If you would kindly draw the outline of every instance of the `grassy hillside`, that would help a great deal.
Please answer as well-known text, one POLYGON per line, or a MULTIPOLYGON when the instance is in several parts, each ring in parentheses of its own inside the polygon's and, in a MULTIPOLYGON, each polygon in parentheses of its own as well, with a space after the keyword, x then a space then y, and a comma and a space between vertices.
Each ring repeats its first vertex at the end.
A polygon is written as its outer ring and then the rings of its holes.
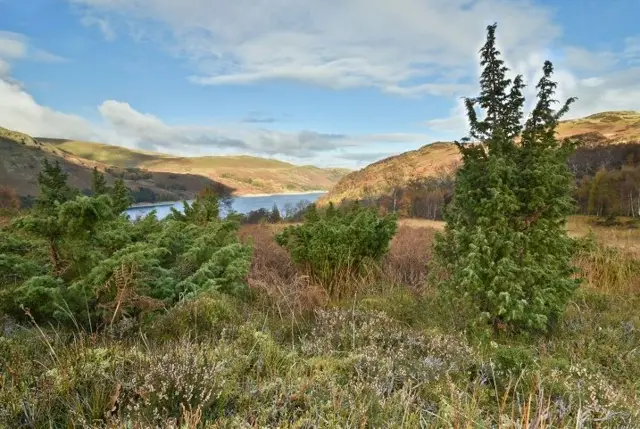
POLYGON ((128 187, 133 191, 137 201, 171 200, 190 199, 206 186, 211 186, 223 192, 232 192, 233 189, 204 176, 192 174, 177 174, 165 172, 153 172, 132 168, 114 168, 100 162, 83 158, 66 152, 62 149, 48 143, 42 142, 22 133, 0 128, 0 184, 10 186, 23 198, 36 196, 38 192, 37 178, 43 158, 53 162, 58 161, 69 176, 70 185, 81 190, 88 190, 91 186, 92 169, 95 167, 104 172, 107 180, 111 185, 117 177, 123 176, 128 187))
MULTIPOLYGON (((407 152, 381 160, 362 169, 346 175, 336 184, 328 194, 322 197, 321 202, 349 200, 377 196, 387 192, 391 186, 404 186, 412 179, 423 177, 435 177, 454 168, 460 160, 459 152, 452 142, 435 142, 416 150, 407 152)), ((558 126, 557 131, 560 138, 577 137, 588 146, 596 146, 616 144, 640 140, 640 112, 628 111, 618 111, 614 112, 604 112, 578 119, 563 121, 558 126)))
POLYGON ((223 156, 179 157, 163 154, 129 149, 116 146, 89 142, 42 138, 37 138, 38 141, 63 152, 69 156, 73 156, 92 161, 123 168, 142 168, 150 171, 182 174, 186 173, 200 175, 224 184, 235 189, 236 194, 292 192, 329 189, 349 170, 339 169, 324 169, 312 166, 298 166, 278 160, 247 156, 223 156))

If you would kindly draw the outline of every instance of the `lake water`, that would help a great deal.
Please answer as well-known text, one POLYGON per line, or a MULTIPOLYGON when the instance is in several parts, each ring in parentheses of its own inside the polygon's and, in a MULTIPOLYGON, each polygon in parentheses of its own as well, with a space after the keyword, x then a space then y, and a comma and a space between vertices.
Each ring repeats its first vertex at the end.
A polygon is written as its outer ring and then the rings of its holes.
MULTIPOLYGON (((294 207, 301 201, 315 202, 325 192, 318 192, 316 193, 292 194, 277 194, 262 196, 238 196, 233 198, 232 209, 237 212, 245 214, 251 211, 263 208, 267 209, 271 209, 275 203, 280 211, 284 213, 286 205, 294 207)), ((183 207, 182 201, 174 202, 160 203, 155 205, 131 207, 125 212, 133 219, 146 215, 155 209, 156 215, 160 220, 167 216, 171 211, 171 206, 181 211, 183 207)))

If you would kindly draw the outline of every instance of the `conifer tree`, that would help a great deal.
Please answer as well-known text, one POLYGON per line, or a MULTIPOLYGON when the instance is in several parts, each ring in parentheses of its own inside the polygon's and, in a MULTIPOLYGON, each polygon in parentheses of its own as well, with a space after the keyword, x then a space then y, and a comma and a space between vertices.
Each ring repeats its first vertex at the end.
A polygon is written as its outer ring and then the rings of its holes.
POLYGON ((274 203, 271 211, 269 215, 269 222, 273 223, 277 223, 281 221, 281 215, 279 210, 276 204, 274 203))
POLYGON ((337 211, 332 201, 330 201, 328 206, 326 210, 325 217, 329 219, 330 219, 336 216, 337 212, 337 211))
POLYGON ((124 212, 131 205, 133 201, 130 190, 126 186, 123 179, 121 177, 115 181, 114 186, 111 190, 110 195, 113 211, 118 214, 124 212))
POLYGON ((37 208, 41 210, 46 210, 54 208, 59 205, 74 198, 78 192, 67 185, 68 174, 62 170, 58 161, 52 164, 45 158, 42 163, 41 170, 38 175, 38 181, 40 192, 37 202, 37 208))
POLYGON ((108 189, 106 180, 103 173, 101 173, 95 166, 92 175, 92 189, 95 195, 103 195, 108 193, 108 189))
POLYGON ((495 24, 487 27, 487 40, 480 52, 483 70, 480 79, 480 96, 465 99, 470 128, 469 136, 456 143, 462 155, 463 164, 457 173, 454 199, 445 212, 446 228, 436 241, 436 259, 447 274, 443 282, 444 290, 466 298, 496 328, 508 327, 518 329, 545 330, 560 316, 569 297, 577 285, 570 265, 574 243, 567 235, 565 226, 567 217, 573 210, 571 195, 572 177, 567 165, 568 157, 575 146, 570 142, 559 143, 554 132, 558 121, 575 99, 571 98, 556 112, 551 107, 556 83, 550 80, 553 68, 550 62, 545 62, 542 77, 537 86, 537 104, 523 126, 524 85, 521 75, 510 80, 496 45, 495 24), (476 107, 484 111, 484 117, 480 119, 476 107))

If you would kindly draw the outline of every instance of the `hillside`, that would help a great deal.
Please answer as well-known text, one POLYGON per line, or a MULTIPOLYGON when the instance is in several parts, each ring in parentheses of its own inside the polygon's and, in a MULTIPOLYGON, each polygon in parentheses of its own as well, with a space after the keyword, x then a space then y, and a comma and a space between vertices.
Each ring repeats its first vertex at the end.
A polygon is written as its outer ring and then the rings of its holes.
POLYGON ((12 187, 24 198, 35 197, 38 191, 37 178, 42 160, 59 161, 69 176, 69 183, 76 188, 89 190, 91 181, 91 170, 95 167, 104 172, 110 184, 118 177, 123 177, 138 202, 152 202, 160 200, 178 200, 191 198, 205 186, 211 186, 225 193, 244 194, 289 192, 328 189, 348 172, 342 169, 323 169, 312 166, 298 166, 280 161, 248 156, 177 157, 164 154, 129 149, 106 144, 35 137, 0 127, 0 184, 12 187))
MULTIPOLYGON (((451 172, 460 161, 460 156, 457 147, 451 142, 436 142, 424 146, 416 150, 410 151, 378 161, 360 170, 346 175, 334 186, 330 192, 321 198, 320 203, 336 202, 378 196, 388 191, 392 186, 401 187, 413 179, 423 177, 435 177, 444 172, 451 172)), ((604 112, 578 119, 563 121, 559 124, 557 131, 560 138, 578 138, 588 147, 608 145, 636 141, 640 141, 640 112, 628 111, 618 111, 614 112, 604 112)))
POLYGON ((39 141, 25 134, 0 128, 0 184, 9 186, 15 189, 19 196, 26 200, 37 195, 38 191, 37 178, 43 158, 53 162, 58 161, 69 176, 69 185, 87 192, 91 186, 92 169, 95 167, 104 172, 109 185, 113 183, 117 177, 123 177, 127 186, 132 190, 136 201, 176 200, 192 198, 204 187, 209 186, 217 189, 222 193, 231 193, 233 189, 203 176, 192 174, 176 174, 164 172, 151 172, 133 168, 128 169, 114 168, 99 162, 87 160, 77 156, 71 155, 56 147, 39 141))
POLYGON ((154 172, 161 172, 179 174, 193 174, 203 176, 235 189, 236 194, 274 193, 330 189, 349 170, 339 169, 324 169, 312 166, 299 166, 278 160, 247 156, 223 156, 179 157, 163 154, 129 149, 122 147, 98 143, 44 138, 38 137, 38 141, 66 154, 87 160, 121 168, 139 168, 154 172))

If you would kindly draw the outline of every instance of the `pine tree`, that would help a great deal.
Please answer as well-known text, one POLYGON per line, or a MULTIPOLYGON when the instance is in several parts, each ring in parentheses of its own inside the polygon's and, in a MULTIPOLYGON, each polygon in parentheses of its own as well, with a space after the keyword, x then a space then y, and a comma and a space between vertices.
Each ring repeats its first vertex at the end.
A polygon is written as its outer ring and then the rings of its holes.
POLYGON ((446 227, 443 235, 439 235, 436 244, 436 260, 448 275, 443 283, 444 290, 469 299, 481 314, 497 328, 505 327, 546 330, 561 314, 567 301, 578 282, 572 278, 571 260, 574 242, 566 235, 566 218, 573 210, 571 174, 567 166, 568 157, 575 146, 570 142, 561 143, 556 140, 555 129, 558 121, 575 99, 569 99, 557 113, 551 109, 556 84, 549 79, 554 69, 549 61, 544 63, 544 74, 537 86, 537 104, 523 126, 522 108, 524 104, 522 76, 507 79, 507 70, 496 46, 495 24, 487 27, 487 40, 480 52, 482 70, 479 97, 465 99, 470 126, 469 136, 456 143, 462 155, 463 163, 456 176, 455 196, 445 213, 446 227), (476 111, 477 106, 485 112, 484 118, 480 119, 476 111))
POLYGON ((274 202, 274 204, 271 211, 269 215, 269 222, 272 223, 277 223, 281 221, 281 215, 279 210, 276 204, 274 202))
POLYGON ((92 189, 95 195, 103 195, 108 193, 108 189, 106 180, 103 173, 101 173, 95 166, 92 175, 92 189))
POLYGON ((328 206, 326 210, 325 217, 328 219, 330 219, 336 216, 337 212, 337 211, 332 201, 330 201, 328 206))
POLYGON ((310 222, 310 223, 318 221, 320 218, 317 210, 317 206, 313 203, 312 203, 305 209, 304 213, 303 218, 305 222, 310 222))
POLYGON ((52 164, 45 158, 42 163, 41 170, 38 175, 38 182, 40 190, 40 194, 37 201, 37 208, 41 210, 46 210, 54 208, 59 205, 74 198, 78 192, 67 185, 68 174, 62 170, 58 161, 52 164))
POLYGON ((130 190, 126 186, 123 179, 120 178, 116 180, 114 185, 110 192, 110 196, 114 212, 118 214, 124 212, 128 208, 129 208, 133 201, 130 190))

